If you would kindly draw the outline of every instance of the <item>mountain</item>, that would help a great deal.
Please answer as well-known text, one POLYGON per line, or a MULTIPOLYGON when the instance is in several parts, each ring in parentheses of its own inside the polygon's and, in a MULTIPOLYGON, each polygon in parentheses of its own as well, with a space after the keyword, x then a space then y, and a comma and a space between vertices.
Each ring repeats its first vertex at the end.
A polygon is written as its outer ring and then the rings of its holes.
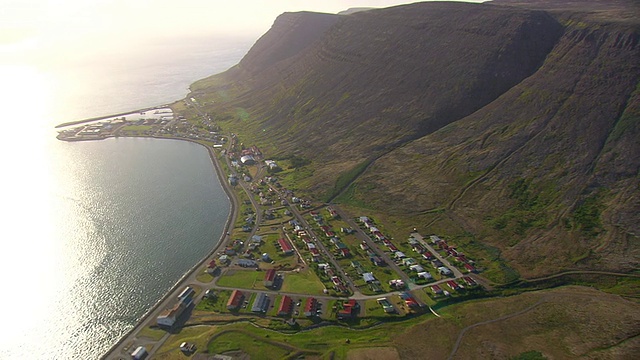
POLYGON ((191 95, 196 98, 227 128, 241 132, 245 138, 262 146, 268 153, 284 157, 294 155, 311 160, 304 183, 307 195, 378 211, 403 226, 413 224, 453 237, 483 264, 501 262, 502 266, 484 273, 498 282, 553 273, 567 269, 586 269, 606 271, 632 271, 638 268, 640 256, 639 237, 640 99, 640 11, 635 1, 503 0, 480 4, 444 2, 420 3, 345 15, 287 13, 280 16, 237 66, 224 73, 194 83, 191 95))

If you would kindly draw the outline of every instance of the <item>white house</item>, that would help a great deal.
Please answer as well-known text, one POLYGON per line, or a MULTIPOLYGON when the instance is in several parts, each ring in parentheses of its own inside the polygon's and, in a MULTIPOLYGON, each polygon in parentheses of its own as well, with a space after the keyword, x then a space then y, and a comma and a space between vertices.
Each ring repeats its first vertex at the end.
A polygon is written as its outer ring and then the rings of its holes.
POLYGON ((424 268, 420 265, 418 264, 414 264, 416 265, 412 265, 408 268, 411 268, 409 269, 418 273, 423 272, 424 272, 424 268))

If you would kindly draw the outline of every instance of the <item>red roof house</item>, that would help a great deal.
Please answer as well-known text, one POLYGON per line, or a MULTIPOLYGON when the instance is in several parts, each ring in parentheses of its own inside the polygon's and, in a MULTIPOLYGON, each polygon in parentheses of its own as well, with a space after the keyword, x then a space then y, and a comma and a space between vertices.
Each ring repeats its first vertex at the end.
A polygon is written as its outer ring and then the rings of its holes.
POLYGON ((278 241, 278 245, 279 243, 280 247, 284 254, 292 254, 293 252, 293 248, 291 244, 284 238, 279 238, 278 241))
POLYGON ((286 316, 290 314, 292 309, 293 303, 293 301, 291 297, 284 295, 286 296, 283 296, 282 300, 278 309, 277 315, 280 316, 286 316))
POLYGON ((317 302, 315 298, 311 297, 310 297, 306 299, 306 300, 304 308, 304 315, 308 317, 316 315, 316 310, 317 302))
POLYGON ((274 285, 274 281, 276 277, 276 270, 274 269, 268 269, 265 274, 264 280, 264 284, 266 287, 270 287, 274 285))
POLYGON ((227 309, 230 310, 236 310, 240 308, 244 299, 244 295, 241 291, 237 290, 234 290, 231 295, 227 303, 227 309))

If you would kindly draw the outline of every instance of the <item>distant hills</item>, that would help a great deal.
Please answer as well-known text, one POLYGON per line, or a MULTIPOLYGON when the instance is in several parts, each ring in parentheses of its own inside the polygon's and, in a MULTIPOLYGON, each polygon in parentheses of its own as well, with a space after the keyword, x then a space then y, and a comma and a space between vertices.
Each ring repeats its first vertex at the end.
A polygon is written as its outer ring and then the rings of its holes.
POLYGON ((545 275, 569 268, 627 272, 639 268, 640 201, 640 9, 635 1, 501 1, 479 4, 451 2, 420 3, 339 15, 303 12, 281 14, 238 65, 228 71, 192 84, 192 95, 227 128, 237 130, 275 156, 297 155, 311 161, 305 183, 308 196, 374 210, 387 215, 399 226, 417 225, 454 238, 481 259, 503 261, 504 266, 485 273, 496 282, 545 275))

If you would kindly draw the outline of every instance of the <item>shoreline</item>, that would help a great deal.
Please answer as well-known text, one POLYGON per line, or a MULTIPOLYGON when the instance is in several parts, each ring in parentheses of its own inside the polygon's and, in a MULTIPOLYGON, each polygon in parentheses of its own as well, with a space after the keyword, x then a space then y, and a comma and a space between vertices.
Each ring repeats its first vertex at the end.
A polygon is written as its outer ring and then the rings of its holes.
MULTIPOLYGON (((147 324, 150 319, 173 294, 179 291, 204 263, 212 258, 222 245, 223 247, 228 240, 227 235, 237 216, 238 207, 237 200, 228 183, 222 168, 216 156, 214 148, 189 139, 173 137, 137 136, 131 136, 134 137, 158 139, 166 139, 191 142, 201 146, 207 150, 218 179, 230 202, 229 213, 220 237, 215 245, 210 252, 183 274, 169 290, 150 308, 141 316, 130 330, 121 336, 119 340, 112 345, 99 359, 106 359, 112 355, 130 336, 139 331, 147 324)), ((91 139, 94 140, 103 140, 101 139, 91 139)), ((102 117, 107 118, 112 116, 102 117)))

